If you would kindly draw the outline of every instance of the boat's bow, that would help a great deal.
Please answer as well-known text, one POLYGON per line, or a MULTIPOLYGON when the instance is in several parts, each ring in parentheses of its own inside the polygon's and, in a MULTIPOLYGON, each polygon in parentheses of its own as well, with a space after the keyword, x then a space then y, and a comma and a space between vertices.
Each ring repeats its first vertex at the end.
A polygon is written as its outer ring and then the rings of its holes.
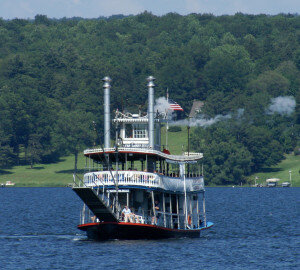
POLYGON ((118 220, 115 214, 115 213, 112 212, 111 208, 107 207, 107 206, 103 197, 103 199, 97 195, 96 191, 89 187, 73 187, 73 191, 78 195, 87 206, 94 214, 99 220, 106 222, 117 222, 118 220))

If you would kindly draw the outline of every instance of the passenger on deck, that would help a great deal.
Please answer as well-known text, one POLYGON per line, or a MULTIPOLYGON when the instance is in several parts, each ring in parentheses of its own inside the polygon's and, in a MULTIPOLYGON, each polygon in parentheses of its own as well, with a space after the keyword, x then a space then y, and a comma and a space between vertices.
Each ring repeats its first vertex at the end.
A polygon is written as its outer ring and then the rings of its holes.
POLYGON ((139 216, 133 212, 135 211, 133 207, 133 209, 131 213, 131 219, 133 223, 140 223, 139 218, 139 216))
POLYGON ((130 221, 128 222, 132 222, 132 215, 131 210, 127 207, 129 206, 125 206, 123 210, 122 209, 122 214, 124 214, 124 221, 126 222, 130 221))
POLYGON ((95 216, 97 215, 95 215, 91 217, 92 222, 94 223, 95 222, 99 222, 99 219, 95 216))
POLYGON ((154 207, 155 209, 155 214, 152 218, 152 224, 156 224, 157 225, 158 218, 160 217, 160 214, 158 213, 159 209, 159 203, 156 199, 154 207))

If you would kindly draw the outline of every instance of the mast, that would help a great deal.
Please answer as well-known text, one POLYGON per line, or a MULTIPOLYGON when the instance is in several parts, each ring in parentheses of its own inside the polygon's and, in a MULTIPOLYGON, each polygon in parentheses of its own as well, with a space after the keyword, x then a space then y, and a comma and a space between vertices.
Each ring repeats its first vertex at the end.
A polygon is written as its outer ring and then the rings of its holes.
MULTIPOLYGON (((166 121, 167 119, 166 128, 166 149, 168 149, 168 131, 169 127, 168 122, 168 110, 169 110, 167 107, 166 112, 166 121)), ((167 98, 167 102, 169 105, 169 96, 168 89, 167 87, 166 100, 167 98)))
POLYGON ((169 194, 169 198, 170 208, 170 225, 172 229, 173 227, 173 217, 172 202, 172 194, 169 194))
POLYGON ((206 215, 205 200, 205 192, 203 191, 202 195, 203 193, 202 201, 203 199, 203 211, 204 223, 205 228, 207 224, 206 223, 206 215))
MULTIPOLYGON (((188 151, 188 157, 190 154, 190 118, 188 118, 188 124, 187 128, 188 134, 188 147, 187 145, 188 149, 187 149, 188 151)), ((191 165, 187 164, 187 175, 189 175, 190 171, 190 166, 191 165)))
MULTIPOLYGON (((151 194, 152 200, 153 214, 155 218, 156 216, 155 201, 154 196, 154 192, 152 189, 151 194)), ((153 220, 156 221, 157 224, 156 218, 153 220)))
POLYGON ((164 217, 163 215, 164 219, 164 225, 166 228, 166 216, 165 201, 165 194, 163 191, 163 209, 164 217))
POLYGON ((179 204, 179 198, 177 194, 176 195, 176 205, 177 217, 178 229, 180 229, 180 219, 179 204))
MULTIPOLYGON (((190 122, 187 127, 188 135, 188 150, 187 148, 188 152, 188 157, 190 154, 190 122)), ((189 163, 188 166, 189 168, 189 163)))
POLYGON ((183 174, 184 186, 184 204, 185 220, 185 230, 188 223, 187 203, 187 200, 186 185, 185 168, 185 163, 180 163, 180 168, 182 176, 183 174))
POLYGON ((119 171, 119 166, 118 161, 119 161, 118 144, 118 123, 116 123, 116 139, 115 143, 116 159, 116 180, 115 184, 116 190, 116 207, 117 211, 116 212, 118 220, 119 218, 119 201, 118 190, 119 176, 118 169, 119 171))
POLYGON ((199 221, 200 218, 199 213, 199 192, 197 195, 197 228, 201 227, 200 226, 199 221))

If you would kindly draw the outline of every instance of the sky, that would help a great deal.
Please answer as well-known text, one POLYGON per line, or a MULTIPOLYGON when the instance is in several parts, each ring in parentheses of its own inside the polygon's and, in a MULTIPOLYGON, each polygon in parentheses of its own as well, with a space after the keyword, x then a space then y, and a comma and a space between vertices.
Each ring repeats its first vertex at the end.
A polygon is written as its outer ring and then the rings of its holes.
POLYGON ((46 15, 50 18, 76 17, 89 18, 97 18, 101 16, 107 17, 112 15, 121 14, 128 15, 132 14, 135 15, 147 11, 159 16, 166 14, 170 12, 175 12, 182 15, 193 13, 211 13, 215 15, 231 15, 240 12, 247 14, 265 14, 274 15, 280 13, 296 13, 300 14, 300 0, 0 0, 0 16, 4 19, 25 18, 33 18, 38 14, 46 15))

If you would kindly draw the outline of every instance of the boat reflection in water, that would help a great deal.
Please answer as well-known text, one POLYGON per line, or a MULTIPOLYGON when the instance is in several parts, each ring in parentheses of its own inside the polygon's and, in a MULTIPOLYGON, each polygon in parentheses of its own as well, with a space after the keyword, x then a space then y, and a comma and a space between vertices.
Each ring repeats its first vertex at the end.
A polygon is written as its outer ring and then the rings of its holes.
POLYGON ((73 189, 84 203, 80 218, 79 230, 86 231, 89 238, 100 240, 117 239, 155 239, 179 237, 199 237, 201 231, 212 227, 213 223, 206 221, 204 180, 201 170, 202 153, 193 153, 189 152, 182 155, 173 155, 166 149, 161 150, 161 125, 166 121, 165 116, 154 112, 154 79, 151 75, 148 79, 148 111, 147 115, 116 111, 113 121, 116 132, 116 145, 111 148, 110 125, 110 77, 104 77, 104 146, 100 148, 88 149, 84 151, 88 171, 82 179, 75 175, 73 189))

